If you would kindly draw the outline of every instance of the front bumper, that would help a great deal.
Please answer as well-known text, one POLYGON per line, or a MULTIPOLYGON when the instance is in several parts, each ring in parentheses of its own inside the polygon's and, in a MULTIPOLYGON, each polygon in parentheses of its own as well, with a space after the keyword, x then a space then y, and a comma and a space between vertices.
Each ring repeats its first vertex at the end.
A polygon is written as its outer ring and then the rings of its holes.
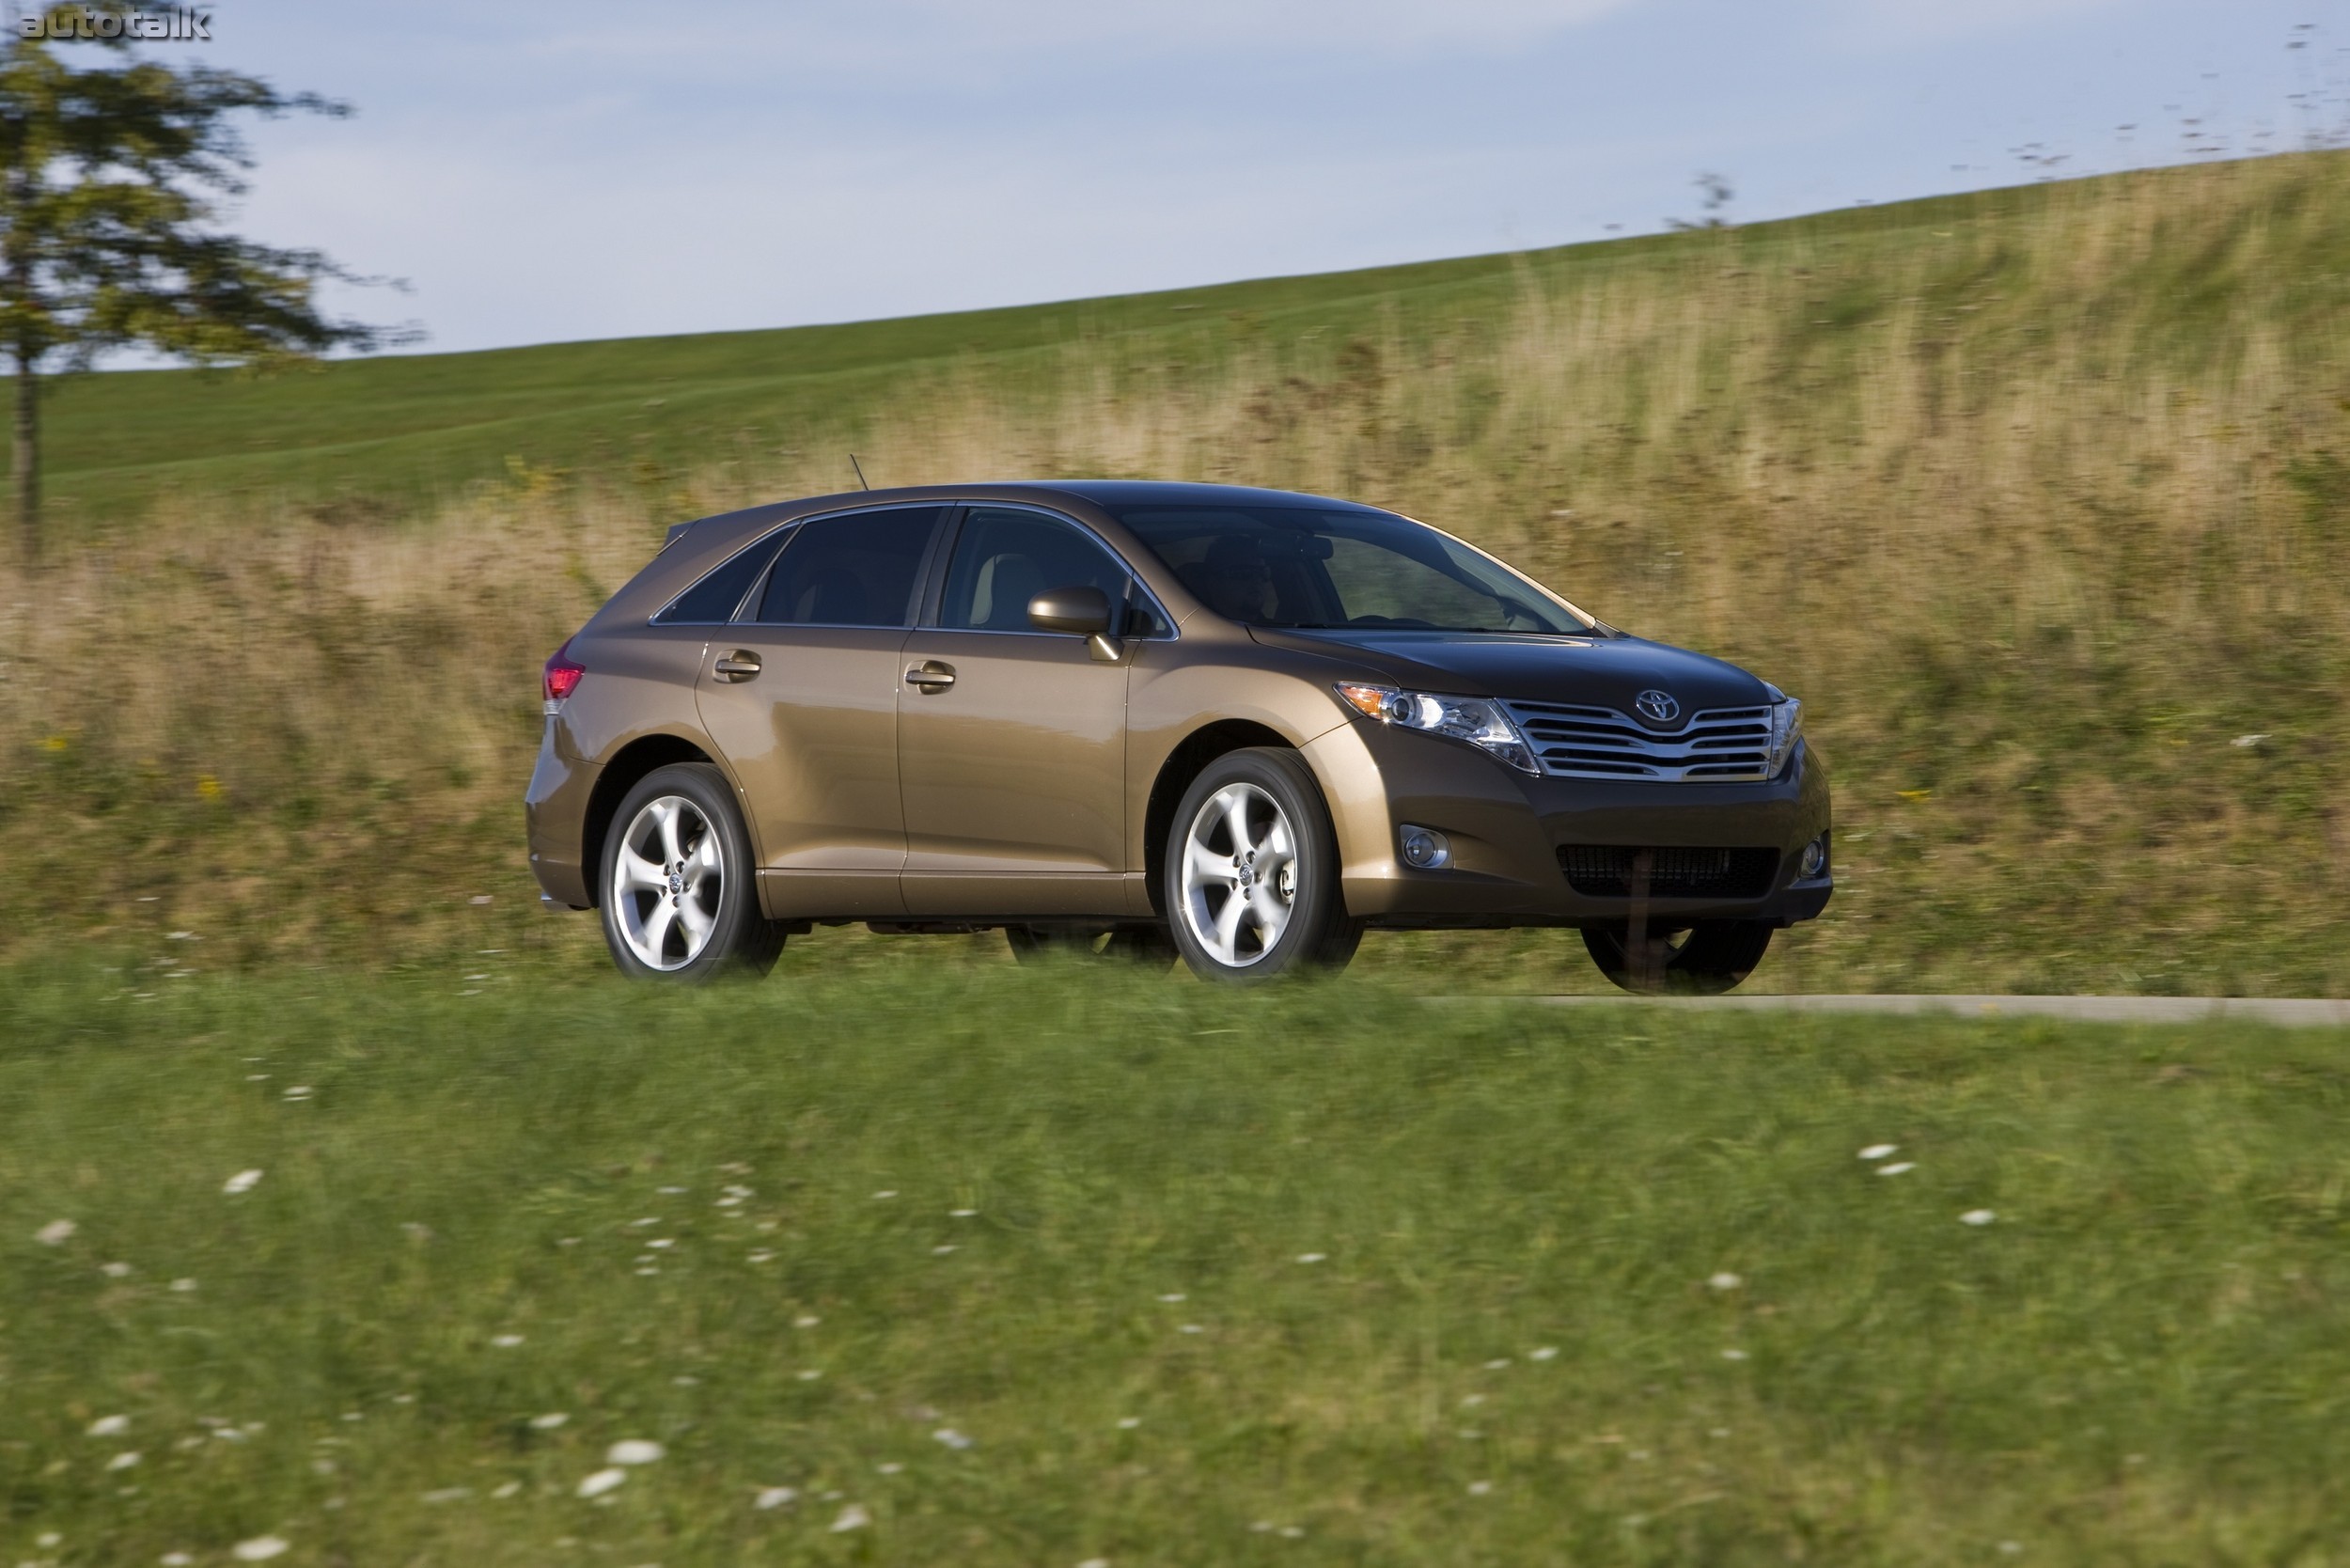
POLYGON ((1561 868, 1559 852, 1565 846, 1768 849, 1778 856, 1764 889, 1750 896, 1650 897, 1647 918, 1663 922, 1733 919, 1785 925, 1817 917, 1832 897, 1832 862, 1810 880, 1797 876, 1802 847, 1831 829, 1827 767, 1806 743, 1778 778, 1766 783, 1696 783, 1566 779, 1520 774, 1473 747, 1447 739, 1363 721, 1341 726, 1304 748, 1330 799, 1340 841, 1344 896, 1350 913, 1384 927, 1605 924, 1628 918, 1630 898, 1577 892, 1561 868), (1398 831, 1406 823, 1444 833, 1452 846, 1451 862, 1440 870, 1415 870, 1398 857, 1398 831))

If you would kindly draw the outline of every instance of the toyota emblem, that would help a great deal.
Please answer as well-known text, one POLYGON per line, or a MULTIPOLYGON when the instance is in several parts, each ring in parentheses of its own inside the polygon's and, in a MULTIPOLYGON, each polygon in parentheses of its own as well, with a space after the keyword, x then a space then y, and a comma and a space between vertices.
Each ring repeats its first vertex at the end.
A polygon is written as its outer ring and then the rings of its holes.
POLYGON ((1676 699, 1661 690, 1652 689, 1640 692, 1636 698, 1636 708, 1642 716, 1658 725, 1668 724, 1678 716, 1680 710, 1676 699))

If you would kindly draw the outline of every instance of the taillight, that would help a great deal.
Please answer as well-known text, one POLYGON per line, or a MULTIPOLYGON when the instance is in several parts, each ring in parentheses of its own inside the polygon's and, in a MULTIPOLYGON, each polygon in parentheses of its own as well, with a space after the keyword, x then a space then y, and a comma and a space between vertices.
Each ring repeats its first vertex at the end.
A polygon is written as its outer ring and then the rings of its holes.
POLYGON ((545 710, 551 713, 572 694, 586 672, 585 666, 568 657, 569 640, 546 661, 543 670, 542 686, 545 710))

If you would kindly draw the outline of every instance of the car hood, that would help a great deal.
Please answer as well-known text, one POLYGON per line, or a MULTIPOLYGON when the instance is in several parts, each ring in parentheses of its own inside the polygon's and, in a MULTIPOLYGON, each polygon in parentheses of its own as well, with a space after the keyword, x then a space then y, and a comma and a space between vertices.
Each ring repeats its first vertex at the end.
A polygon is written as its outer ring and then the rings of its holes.
POLYGON ((1404 686, 1448 694, 1596 705, 1633 714, 1637 695, 1652 688, 1670 695, 1684 716, 1707 709, 1754 706, 1771 701, 1771 688, 1737 666, 1693 651, 1632 636, 1606 637, 1429 632, 1299 632, 1252 627, 1251 635, 1267 646, 1310 651, 1357 666, 1361 673, 1404 686))

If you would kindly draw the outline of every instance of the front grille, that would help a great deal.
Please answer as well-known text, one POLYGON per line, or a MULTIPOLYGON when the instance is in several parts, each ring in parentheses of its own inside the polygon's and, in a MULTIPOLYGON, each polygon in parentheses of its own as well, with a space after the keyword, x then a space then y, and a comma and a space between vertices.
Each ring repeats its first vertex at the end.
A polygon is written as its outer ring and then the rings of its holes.
MULTIPOLYGON (((1660 898, 1755 899, 1769 893, 1778 869, 1779 852, 1765 848, 1709 848, 1662 847, 1650 850, 1649 894, 1660 898)), ((1637 848, 1618 846, 1564 845, 1557 849, 1558 861, 1571 886, 1579 894, 1595 897, 1629 897, 1637 848)))
POLYGON ((1545 772, 1555 776, 1691 781, 1758 781, 1766 779, 1771 740, 1771 711, 1765 706, 1711 710, 1694 713, 1679 731, 1661 736, 1619 712, 1604 708, 1546 702, 1513 701, 1503 704, 1521 728, 1545 772))

